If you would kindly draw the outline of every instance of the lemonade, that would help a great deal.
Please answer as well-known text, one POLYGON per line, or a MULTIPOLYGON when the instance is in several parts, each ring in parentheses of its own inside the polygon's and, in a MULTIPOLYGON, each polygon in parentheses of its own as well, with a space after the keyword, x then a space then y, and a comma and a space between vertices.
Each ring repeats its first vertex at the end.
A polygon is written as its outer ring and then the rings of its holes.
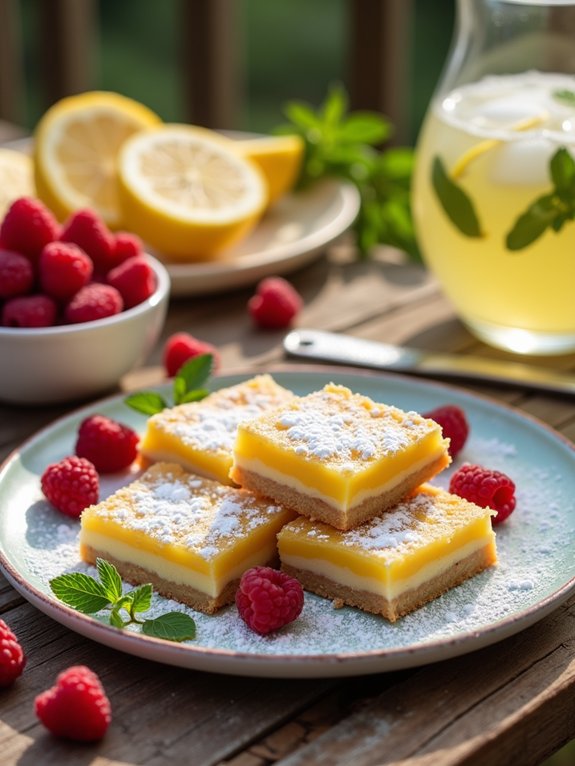
POLYGON ((524 353, 551 353, 575 350, 575 223, 570 214, 575 207, 575 111, 575 77, 531 72, 516 75, 492 76, 442 95, 431 107, 418 145, 413 204, 419 242, 425 259, 438 278, 461 317, 478 336, 497 346, 524 353), (556 194, 559 182, 563 196, 556 194))

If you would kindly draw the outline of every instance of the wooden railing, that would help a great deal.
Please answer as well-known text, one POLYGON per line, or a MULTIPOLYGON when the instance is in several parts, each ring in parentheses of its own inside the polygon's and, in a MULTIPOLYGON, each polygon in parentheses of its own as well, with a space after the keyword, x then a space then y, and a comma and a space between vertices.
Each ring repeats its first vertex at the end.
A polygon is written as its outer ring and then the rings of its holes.
MULTIPOLYGON (((238 127, 243 76, 241 48, 245 43, 238 33, 238 21, 243 5, 242 0, 180 0, 178 15, 179 39, 174 42, 181 50, 182 112, 188 121, 211 127, 238 127)), ((347 83, 352 107, 374 109, 389 115, 396 127, 396 141, 405 136, 408 104, 406 100, 412 0, 346 0, 347 29, 346 52, 347 83)), ((99 40, 98 17, 98 0, 36 0, 38 38, 41 65, 38 73, 43 109, 63 96, 99 87, 96 64, 99 40)), ((20 0, 0 0, 0 119, 21 123, 23 119, 25 87, 20 0)), ((297 56, 297 40, 293 53, 297 56)))

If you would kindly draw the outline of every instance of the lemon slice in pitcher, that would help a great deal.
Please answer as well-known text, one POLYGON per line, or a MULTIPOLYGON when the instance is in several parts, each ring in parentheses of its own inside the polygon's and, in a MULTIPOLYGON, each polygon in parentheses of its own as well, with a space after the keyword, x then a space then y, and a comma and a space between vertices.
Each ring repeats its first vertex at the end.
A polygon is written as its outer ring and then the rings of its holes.
POLYGON ((116 167, 117 154, 124 141, 138 131, 160 123, 160 118, 145 106, 133 100, 112 92, 89 92, 62 99, 47 111, 38 124, 35 135, 34 165, 37 194, 61 221, 77 208, 90 207, 96 210, 111 227, 119 227, 122 223, 120 217, 117 188, 116 167))
POLYGON ((125 143, 119 155, 119 187, 123 218, 127 227, 136 232, 161 253, 175 260, 186 261, 210 259, 245 236, 257 222, 267 203, 266 181, 257 167, 237 152, 231 141, 207 129, 184 125, 164 125, 134 136, 125 143))

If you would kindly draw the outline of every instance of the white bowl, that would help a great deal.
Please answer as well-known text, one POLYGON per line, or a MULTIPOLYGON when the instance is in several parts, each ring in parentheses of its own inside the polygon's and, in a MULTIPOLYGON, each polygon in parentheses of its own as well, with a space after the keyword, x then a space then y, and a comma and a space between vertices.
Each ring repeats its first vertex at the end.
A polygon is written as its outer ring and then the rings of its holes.
POLYGON ((23 404, 45 404, 82 399, 111 390, 117 385, 121 377, 145 358, 157 341, 163 327, 169 298, 170 278, 164 266, 151 256, 147 256, 156 274, 156 290, 147 300, 136 306, 111 317, 89 322, 36 329, 0 327, 0 400, 23 404))

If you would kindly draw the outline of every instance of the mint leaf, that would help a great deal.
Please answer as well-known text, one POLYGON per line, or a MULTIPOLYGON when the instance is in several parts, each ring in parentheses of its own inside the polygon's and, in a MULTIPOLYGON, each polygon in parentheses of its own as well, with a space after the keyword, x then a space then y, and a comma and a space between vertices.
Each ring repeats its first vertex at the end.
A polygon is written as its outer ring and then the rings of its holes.
POLYGON ((325 126, 330 127, 336 126, 341 120, 347 109, 348 103, 347 94, 341 86, 332 86, 320 110, 321 120, 325 126))
POLYGON ((139 392, 125 397, 124 403, 135 410, 146 415, 153 415, 160 412, 168 406, 167 402, 163 398, 160 394, 153 392, 139 392))
POLYGON ((121 578, 116 568, 109 562, 101 558, 97 558, 96 565, 101 584, 110 603, 115 603, 122 595, 123 586, 121 578))
POLYGON ((145 612, 150 608, 151 604, 153 591, 151 584, 145 584, 135 588, 126 595, 130 598, 131 613, 145 612))
POLYGON ((472 202, 464 190, 450 178, 439 156, 435 156, 432 166, 432 184, 442 208, 448 217, 461 233, 468 237, 474 238, 482 236, 480 224, 472 202))
POLYGON ((569 106, 575 107, 575 92, 567 89, 562 90, 553 91, 552 95, 556 100, 569 106))
POLYGON ((110 600, 103 585, 93 578, 83 573, 75 572, 61 575, 50 580, 49 584, 52 591, 61 601, 81 612, 91 614, 99 611, 110 604, 110 600))
POLYGON ((194 620, 186 614, 179 612, 170 612, 152 620, 146 620, 142 626, 142 632, 149 636, 174 641, 182 641, 195 638, 196 632, 196 628, 194 620))
POLYGON ((181 403, 185 403, 197 401, 201 400, 209 395, 210 391, 207 389, 195 389, 197 390, 187 392, 182 398, 181 403))
POLYGON ((297 126, 305 130, 312 129, 316 129, 319 127, 320 121, 309 106, 300 102, 290 102, 285 108, 285 113, 289 120, 293 122, 297 126))
POLYGON ((201 354, 188 361, 181 367, 176 376, 175 381, 182 380, 185 385, 185 391, 189 392, 202 387, 209 378, 212 372, 214 359, 212 354, 201 354))
POLYGON ((549 167, 551 179, 558 194, 565 194, 572 195, 575 190, 575 162, 570 153, 563 146, 551 158, 549 167))
POLYGON ((557 198, 553 193, 541 197, 528 207, 527 211, 518 217, 511 230, 506 237, 506 247, 510 250, 514 251, 522 249, 531 244, 541 236, 549 226, 553 226, 555 220, 561 213, 557 206, 557 198))
POLYGON ((119 608, 114 608, 110 614, 109 621, 112 626, 117 628, 122 629, 126 623, 122 618, 119 613, 119 608))
POLYGON ((389 123, 383 118, 378 115, 367 112, 356 112, 345 120, 337 130, 337 137, 340 141, 365 143, 371 145, 379 144, 389 137, 391 131, 389 123))

